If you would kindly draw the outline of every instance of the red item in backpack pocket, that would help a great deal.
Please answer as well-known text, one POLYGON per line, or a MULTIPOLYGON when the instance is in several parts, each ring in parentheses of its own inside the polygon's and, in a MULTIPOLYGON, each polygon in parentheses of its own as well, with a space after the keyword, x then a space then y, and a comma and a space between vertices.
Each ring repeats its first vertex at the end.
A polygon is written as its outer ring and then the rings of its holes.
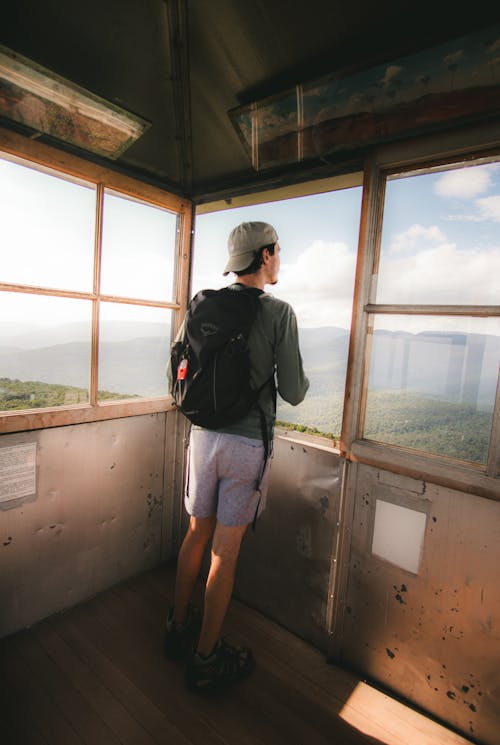
POLYGON ((188 361, 185 357, 184 359, 182 359, 178 367, 177 374, 177 380, 185 380, 187 376, 188 368, 188 361))

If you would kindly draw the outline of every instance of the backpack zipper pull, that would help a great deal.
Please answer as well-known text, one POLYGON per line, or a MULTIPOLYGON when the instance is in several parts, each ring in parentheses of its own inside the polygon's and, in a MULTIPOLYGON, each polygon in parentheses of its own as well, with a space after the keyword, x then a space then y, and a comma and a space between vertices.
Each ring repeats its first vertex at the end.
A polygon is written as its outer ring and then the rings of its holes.
POLYGON ((188 371, 188 360, 187 358, 183 358, 180 363, 178 367, 177 374, 177 380, 181 381, 186 379, 188 371))

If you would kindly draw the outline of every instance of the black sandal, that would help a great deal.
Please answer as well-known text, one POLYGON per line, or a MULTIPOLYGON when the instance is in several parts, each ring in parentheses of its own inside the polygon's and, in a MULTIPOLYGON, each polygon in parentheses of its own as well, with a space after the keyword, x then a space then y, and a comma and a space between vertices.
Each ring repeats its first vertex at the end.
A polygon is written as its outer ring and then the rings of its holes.
POLYGON ((186 672, 186 682, 189 690, 198 693, 209 693, 218 692, 227 688, 237 681, 247 677, 255 669, 255 660, 251 651, 248 647, 235 647, 229 644, 222 638, 219 642, 213 654, 206 659, 195 652, 186 672))

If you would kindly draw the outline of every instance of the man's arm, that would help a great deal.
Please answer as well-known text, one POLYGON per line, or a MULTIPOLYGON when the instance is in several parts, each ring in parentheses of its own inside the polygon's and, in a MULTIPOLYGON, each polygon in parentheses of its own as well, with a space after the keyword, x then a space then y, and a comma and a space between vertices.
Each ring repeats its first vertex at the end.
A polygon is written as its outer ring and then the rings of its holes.
POLYGON ((279 334, 275 351, 277 374, 277 385, 280 396, 286 401, 294 406, 303 401, 309 386, 309 381, 304 373, 302 359, 300 352, 296 316, 291 306, 285 305, 285 312, 280 320, 279 334))

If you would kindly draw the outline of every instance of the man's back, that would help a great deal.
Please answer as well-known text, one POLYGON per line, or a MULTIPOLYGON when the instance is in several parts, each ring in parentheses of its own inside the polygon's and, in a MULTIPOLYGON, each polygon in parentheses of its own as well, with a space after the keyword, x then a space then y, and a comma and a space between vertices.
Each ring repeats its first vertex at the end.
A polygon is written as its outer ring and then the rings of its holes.
MULTIPOLYGON (((289 304, 265 292, 258 298, 261 306, 251 330, 249 340, 249 353, 251 369, 251 381, 255 391, 264 386, 259 397, 259 403, 264 411, 269 429, 272 430, 275 417, 274 392, 272 384, 265 385, 275 369, 276 388, 280 396, 289 403, 296 405, 304 399, 309 383, 303 371, 298 342, 298 332, 295 314, 289 304)), ((254 407, 242 420, 231 425, 221 428, 222 432, 261 439, 260 414, 254 407)))

